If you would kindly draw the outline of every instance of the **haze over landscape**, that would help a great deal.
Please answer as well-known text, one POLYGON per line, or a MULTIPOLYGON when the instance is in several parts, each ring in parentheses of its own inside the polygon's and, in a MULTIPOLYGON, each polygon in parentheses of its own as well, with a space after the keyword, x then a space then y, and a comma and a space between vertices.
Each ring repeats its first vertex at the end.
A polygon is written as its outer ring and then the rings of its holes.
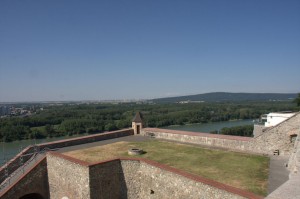
POLYGON ((37 101, 136 99, 149 99, 163 97, 188 95, 219 91, 232 92, 269 93, 299 93, 300 55, 300 1, 295 0, 283 1, 275 0, 257 1, 240 1, 236 0, 222 1, 86 1, 5 1, 0 1, 0 102, 37 101))

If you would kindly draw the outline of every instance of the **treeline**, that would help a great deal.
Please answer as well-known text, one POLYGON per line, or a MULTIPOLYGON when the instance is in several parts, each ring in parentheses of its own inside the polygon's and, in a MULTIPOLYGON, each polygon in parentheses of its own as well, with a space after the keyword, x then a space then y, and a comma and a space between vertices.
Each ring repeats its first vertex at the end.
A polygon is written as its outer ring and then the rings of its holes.
POLYGON ((238 136, 253 137, 253 125, 246 125, 242 126, 228 127, 226 127, 223 128, 219 131, 213 131, 209 133, 216 134, 231 135, 238 136))
POLYGON ((132 118, 137 111, 141 111, 144 117, 146 126, 153 127, 160 127, 172 125, 181 125, 191 123, 201 123, 233 120, 240 119, 250 119, 259 118, 260 115, 275 111, 300 111, 292 102, 252 102, 228 103, 210 103, 188 104, 137 104, 133 103, 115 104, 89 104, 76 105, 74 104, 58 106, 46 106, 43 111, 39 111, 33 116, 22 118, 19 117, 5 118, 0 119, 0 140, 8 142, 9 141, 28 139, 35 139, 68 135, 81 134, 90 134, 116 130, 130 127, 132 118))

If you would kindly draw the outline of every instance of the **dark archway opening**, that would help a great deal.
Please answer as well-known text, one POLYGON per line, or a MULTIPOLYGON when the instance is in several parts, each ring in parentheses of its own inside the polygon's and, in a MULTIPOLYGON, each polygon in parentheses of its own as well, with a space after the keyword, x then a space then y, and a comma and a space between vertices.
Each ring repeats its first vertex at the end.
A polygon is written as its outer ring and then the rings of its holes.
POLYGON ((140 125, 137 125, 137 134, 140 134, 140 125))
POLYGON ((45 198, 41 195, 37 193, 30 193, 32 194, 27 194, 19 198, 20 199, 43 199, 45 198))

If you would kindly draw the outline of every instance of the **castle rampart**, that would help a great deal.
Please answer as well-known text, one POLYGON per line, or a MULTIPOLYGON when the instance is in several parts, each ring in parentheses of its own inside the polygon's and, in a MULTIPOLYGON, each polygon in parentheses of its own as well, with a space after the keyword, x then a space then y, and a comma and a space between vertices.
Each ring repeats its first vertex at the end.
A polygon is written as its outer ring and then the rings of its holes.
MULTIPOLYGON (((38 194, 39 199, 57 198, 167 198, 262 198, 253 194, 230 186, 197 176, 149 160, 139 159, 118 159, 92 164, 82 161, 54 152, 50 152, 47 156, 38 162, 20 178, 13 182, 10 186, 0 193, 1 199, 18 199, 27 194, 38 194)), ((253 138, 181 131, 176 131, 164 129, 148 128, 141 129, 140 135, 182 142, 227 149, 247 152, 273 155, 274 150, 278 150, 280 155, 290 155, 288 166, 291 172, 289 180, 267 197, 271 199, 286 196, 281 194, 299 195, 297 186, 300 182, 299 172, 300 162, 299 136, 300 132, 300 114, 298 113, 292 117, 274 127, 270 128, 259 136, 253 138), (291 188, 296 190, 290 191, 291 188)), ((37 145, 36 147, 29 147, 25 149, 7 164, 9 176, 17 167, 18 162, 27 160, 38 150, 53 149, 76 145, 120 137, 134 135, 133 129, 125 129, 118 131, 98 134, 37 145)), ((0 170, 1 175, 5 174, 4 166, 0 170)))
POLYGON ((56 149, 71 146, 77 145, 94 142, 104 140, 133 135, 133 130, 131 129, 125 129, 121 130, 104 133, 102 133, 74 138, 57 141, 40 144, 39 144, 35 146, 30 146, 26 148, 22 151, 6 164, 1 167, 0 170, 0 184, 5 180, 7 176, 9 176, 19 168, 21 164, 25 162, 31 158, 35 153, 35 152, 52 149, 56 149))
POLYGON ((28 194, 33 194, 31 193, 38 194, 42 199, 46 199, 49 198, 48 178, 47 173, 47 162, 45 157, 39 161, 29 170, 24 173, 19 180, 10 185, 5 192, 0 193, 0 198, 3 199, 18 199, 28 194))
POLYGON ((141 198, 145 199, 150 198, 162 198, 166 199, 177 198, 201 198, 205 199, 216 198, 228 199, 243 198, 263 198, 252 193, 242 190, 220 183, 181 171, 177 169, 166 166, 153 161, 135 158, 136 159, 116 159, 94 164, 90 164, 64 155, 52 152, 47 156, 50 193, 50 198, 61 198, 65 197, 72 198, 135 198, 141 198), (56 186, 59 182, 60 186, 56 186))
POLYGON ((237 136, 223 135, 203 133, 199 133, 183 131, 178 131, 165 129, 149 128, 146 128, 142 129, 142 135, 154 137, 153 138, 165 139, 182 142, 202 145, 214 147, 224 148, 232 150, 253 152, 250 147, 251 147, 251 141, 253 141, 253 138, 237 136))
POLYGON ((282 155, 290 155, 292 152, 294 147, 295 141, 294 143, 296 137, 299 136, 300 132, 300 113, 296 113, 295 115, 284 121, 275 126, 270 128, 265 131, 259 136, 255 137, 256 138, 252 141, 251 148, 252 148, 258 152, 262 153, 266 152, 270 154, 272 154, 275 150, 279 150, 281 156, 282 155))

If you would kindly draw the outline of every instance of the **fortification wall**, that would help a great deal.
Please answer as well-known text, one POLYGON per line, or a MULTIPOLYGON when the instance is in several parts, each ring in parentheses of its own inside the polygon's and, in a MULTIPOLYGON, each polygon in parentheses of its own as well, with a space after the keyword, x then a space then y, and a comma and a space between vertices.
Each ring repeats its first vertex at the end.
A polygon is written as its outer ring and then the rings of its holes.
POLYGON ((278 125, 268 129, 259 136, 258 136, 251 142, 252 147, 250 147, 254 149, 258 152, 263 153, 273 154, 274 150, 278 150, 280 151, 280 155, 289 155, 293 152, 294 144, 291 139, 290 134, 298 134, 299 136, 300 128, 300 113, 297 113, 292 117, 279 124, 278 125))
POLYGON ((21 164, 19 163, 23 162, 23 163, 30 159, 34 154, 35 151, 41 151, 47 149, 54 149, 66 147, 71 146, 88 143, 104 140, 133 135, 133 129, 125 129, 121 130, 109 132, 91 135, 68 139, 51 142, 40 144, 35 146, 30 146, 26 148, 7 163, 0 168, 0 184, 7 178, 5 169, 6 170, 7 168, 7 174, 8 176, 12 174, 15 170, 19 168, 21 164))
POLYGON ((141 133, 142 135, 149 136, 157 138, 177 141, 196 144, 224 148, 233 150, 244 151, 254 152, 251 147, 251 146, 250 142, 254 139, 253 138, 237 136, 221 135, 212 134, 204 133, 198 133, 183 131, 177 131, 165 129, 149 128, 144 128, 141 133))
POLYGON ((31 170, 28 171, 24 174, 23 175, 20 180, 11 185, 5 192, 0 193, 0 198, 3 199, 18 199, 25 195, 32 193, 37 193, 41 195, 44 199, 48 199, 49 197, 49 190, 47 178, 47 165, 46 158, 44 158, 38 162, 33 166, 31 170))
POLYGON ((71 161, 65 158, 58 157, 58 155, 54 156, 52 154, 47 155, 48 173, 48 177, 50 197, 51 198, 59 199, 64 197, 73 198, 90 198, 90 193, 89 184, 90 186, 89 177, 89 169, 87 164, 83 162, 71 160, 71 161))
POLYGON ((140 198, 141 188, 143 181, 140 169, 140 161, 137 159, 131 159, 125 160, 127 159, 122 159, 121 162, 121 166, 123 174, 124 181, 126 186, 125 188, 126 192, 126 195, 128 199, 132 199, 136 198, 137 199, 142 198, 141 196, 140 198))
POLYGON ((19 168, 20 164, 25 162, 29 160, 31 158, 32 154, 34 151, 34 147, 30 146, 24 149, 12 159, 0 168, 0 184, 7 178, 6 174, 9 175, 15 171, 15 170, 19 168), (7 168, 7 172, 6 170, 7 168))
POLYGON ((214 181, 189 174, 179 170, 156 163, 149 161, 141 161, 140 164, 141 184, 141 188, 139 196, 144 199, 151 198, 158 198, 171 199, 176 198, 205 199, 221 199, 260 198, 259 196, 255 196, 254 194, 237 189, 214 181))
POLYGON ((89 164, 64 155, 51 152, 48 156, 48 170, 50 193, 50 198, 61 198, 65 196, 69 198, 91 198, 95 199, 102 198, 108 198, 117 199, 122 198, 133 199, 162 198, 166 199, 177 198, 201 198, 205 199, 218 198, 226 199, 245 198, 262 198, 251 193, 223 184, 178 170, 149 160, 139 159, 117 159, 93 164, 89 164))
POLYGON ((126 198, 127 194, 127 187, 125 182, 120 160, 112 160, 114 161, 109 161, 92 165, 89 166, 89 172, 90 186, 91 198, 99 199, 101 198, 105 199, 106 198, 112 198, 110 199, 119 198, 126 198))
POLYGON ((74 138, 62 140, 51 142, 40 144, 37 145, 41 151, 42 150, 45 148, 53 149, 57 148, 61 148, 71 146, 77 145, 94 142, 104 140, 110 139, 127 136, 132 135, 133 135, 133 129, 124 129, 122 130, 115 131, 104 133, 102 133, 74 138))
POLYGON ((274 191, 265 198, 268 199, 288 198, 299 198, 300 194, 299 183, 300 185, 300 142, 299 133, 297 139, 298 140, 296 140, 293 151, 289 159, 288 168, 290 171, 289 180, 287 181, 274 191))

